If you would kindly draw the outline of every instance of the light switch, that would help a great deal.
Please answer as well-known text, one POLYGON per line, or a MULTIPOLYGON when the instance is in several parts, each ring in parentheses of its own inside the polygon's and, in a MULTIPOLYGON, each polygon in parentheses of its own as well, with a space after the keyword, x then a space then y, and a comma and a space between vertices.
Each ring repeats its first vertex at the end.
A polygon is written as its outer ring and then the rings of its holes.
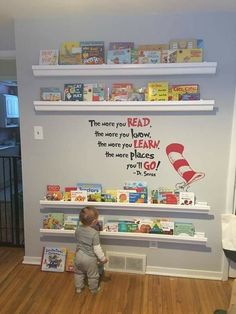
POLYGON ((34 126, 34 139, 41 140, 45 139, 44 138, 43 135, 43 127, 41 126, 34 126))

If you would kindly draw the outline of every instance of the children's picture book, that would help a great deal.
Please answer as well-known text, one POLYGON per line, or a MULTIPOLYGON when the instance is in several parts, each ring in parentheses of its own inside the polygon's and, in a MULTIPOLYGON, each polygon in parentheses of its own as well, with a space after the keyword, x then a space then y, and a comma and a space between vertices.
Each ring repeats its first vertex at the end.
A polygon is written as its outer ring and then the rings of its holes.
POLYGON ((74 272, 74 266, 75 252, 71 250, 68 250, 67 253, 66 257, 66 261, 65 270, 69 272, 74 272))
POLYGON ((186 63, 191 62, 189 63, 196 62, 203 62, 203 50, 201 49, 195 48, 197 49, 178 49, 177 52, 177 63, 186 63))
POLYGON ((77 190, 77 187, 72 186, 68 186, 64 188, 63 199, 65 201, 71 201, 71 191, 73 191, 77 190))
POLYGON ((131 64, 131 49, 118 49, 114 50, 108 50, 107 55, 107 64, 131 64))
POLYGON ((147 91, 148 97, 148 101, 168 101, 168 97, 169 89, 168 82, 162 81, 158 82, 149 82, 148 84, 147 91))
POLYGON ((64 229, 69 230, 75 230, 77 227, 79 223, 79 214, 70 214, 64 213, 64 229))
MULTIPOLYGON (((169 88, 169 94, 168 99, 170 100, 188 100, 186 95, 192 95, 192 97, 192 98, 194 97, 193 95, 197 95, 196 96, 195 98, 199 98, 200 100, 200 88, 198 84, 181 84, 183 85, 178 84, 174 85, 170 85, 169 88), (184 99, 183 98, 184 96, 184 99)), ((198 99, 194 99, 196 100, 198 99)))
POLYGON ((73 84, 64 84, 64 100, 67 101, 83 101, 83 83, 77 83, 73 84))
POLYGON ((113 83, 112 86, 112 100, 115 101, 127 101, 129 97, 129 96, 133 91, 133 84, 131 83, 113 83))
POLYGON ((145 50, 139 50, 139 54, 138 61, 139 64, 157 64, 161 62, 161 51, 157 50, 149 50, 151 51, 145 50))
POLYGON ((93 101, 93 84, 84 84, 83 91, 83 101, 93 101))
POLYGON ((57 65, 58 63, 58 57, 59 53, 58 49, 47 49, 43 50, 40 50, 39 65, 57 65))
POLYGON ((89 65, 92 64, 103 64, 105 63, 104 50, 104 41, 83 41, 85 42, 81 42, 82 52, 82 63, 85 64, 89 65))
POLYGON ((46 199, 50 201, 57 201, 62 200, 63 196, 61 191, 60 190, 60 186, 58 185, 50 184, 48 185, 47 186, 46 199))
POLYGON ((130 193, 136 193, 136 191, 134 190, 128 190, 122 189, 124 190, 117 190, 117 202, 122 203, 129 203, 129 197, 130 193))
POLYGON ((77 189, 83 191, 87 191, 87 201, 94 202, 101 202, 102 185, 101 184, 93 183, 77 183, 77 189))
POLYGON ((87 202, 88 200, 88 192, 86 190, 82 190, 76 189, 78 190, 71 191, 71 201, 82 202, 87 202))
POLYGON ((174 235, 189 236, 194 236, 195 232, 195 228, 193 224, 192 223, 180 222, 175 222, 174 225, 174 235))
POLYGON ((117 190, 115 189, 105 189, 103 194, 102 195, 102 201, 107 202, 117 202, 117 190))
POLYGON ((67 251, 66 248, 50 247, 44 247, 43 250, 42 258, 41 263, 41 270, 43 271, 60 272, 64 272, 65 268, 66 254, 67 251))
POLYGON ((96 83, 94 84, 93 85, 93 95, 92 100, 95 101, 105 101, 105 96, 106 98, 105 91, 105 85, 101 83, 96 83))
POLYGON ((45 101, 60 101, 61 99, 61 93, 60 88, 54 87, 41 87, 40 90, 40 100, 45 101))
POLYGON ((61 65, 68 65, 81 64, 82 62, 81 54, 82 52, 79 41, 71 41, 67 42, 63 42, 60 47, 60 56, 59 61, 61 65))
POLYGON ((180 192, 179 195, 179 204, 182 205, 188 205, 193 206, 195 203, 195 196, 193 192, 180 192))
POLYGON ((61 229, 63 228, 64 220, 64 214, 62 213, 46 213, 48 214, 43 214, 43 228, 46 229, 61 229))

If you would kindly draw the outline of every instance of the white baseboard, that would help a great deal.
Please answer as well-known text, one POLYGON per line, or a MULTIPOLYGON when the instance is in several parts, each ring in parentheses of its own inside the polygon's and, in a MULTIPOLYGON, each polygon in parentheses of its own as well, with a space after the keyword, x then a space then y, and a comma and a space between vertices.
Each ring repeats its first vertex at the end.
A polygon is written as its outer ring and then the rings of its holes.
POLYGON ((151 266, 147 266, 146 269, 146 274, 159 275, 169 276, 176 277, 182 277, 191 278, 202 279, 221 280, 223 276, 222 272, 206 271, 199 270, 185 269, 173 268, 157 267, 151 266))
MULTIPOLYGON (((168 276, 175 277, 181 277, 190 278, 203 279, 218 280, 222 280, 223 276, 222 272, 207 271, 199 270, 186 269, 172 268, 158 267, 152 266, 148 266, 147 265, 145 274, 158 275, 168 276)), ((36 265, 40 265, 41 263, 41 257, 36 257, 24 256, 23 264, 36 265)))
POLYGON ((41 263, 41 257, 36 257, 24 256, 23 262, 22 262, 23 264, 36 265, 40 265, 41 263))

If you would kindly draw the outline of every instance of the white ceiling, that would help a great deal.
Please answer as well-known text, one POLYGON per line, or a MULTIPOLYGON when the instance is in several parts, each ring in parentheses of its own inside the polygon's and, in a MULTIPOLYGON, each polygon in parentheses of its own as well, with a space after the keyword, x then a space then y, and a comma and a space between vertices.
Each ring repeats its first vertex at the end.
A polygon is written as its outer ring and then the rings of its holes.
POLYGON ((0 21, 2 22, 10 19, 19 18, 31 18, 55 16, 65 16, 88 13, 95 14, 122 14, 145 14, 171 13, 190 12, 236 12, 236 0, 141 0, 63 0, 0 0, 0 21))

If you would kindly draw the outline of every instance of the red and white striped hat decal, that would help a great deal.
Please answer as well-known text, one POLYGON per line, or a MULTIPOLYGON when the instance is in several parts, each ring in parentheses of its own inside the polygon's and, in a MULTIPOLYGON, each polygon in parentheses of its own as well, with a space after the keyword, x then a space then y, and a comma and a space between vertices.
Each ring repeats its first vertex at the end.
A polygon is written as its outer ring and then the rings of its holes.
POLYGON ((201 172, 196 172, 192 169, 187 161, 184 157, 183 155, 184 147, 182 144, 176 143, 172 143, 166 147, 166 152, 169 159, 174 168, 177 172, 184 180, 187 184, 188 185, 189 185, 194 182, 201 179, 205 176, 205 174, 201 172))

